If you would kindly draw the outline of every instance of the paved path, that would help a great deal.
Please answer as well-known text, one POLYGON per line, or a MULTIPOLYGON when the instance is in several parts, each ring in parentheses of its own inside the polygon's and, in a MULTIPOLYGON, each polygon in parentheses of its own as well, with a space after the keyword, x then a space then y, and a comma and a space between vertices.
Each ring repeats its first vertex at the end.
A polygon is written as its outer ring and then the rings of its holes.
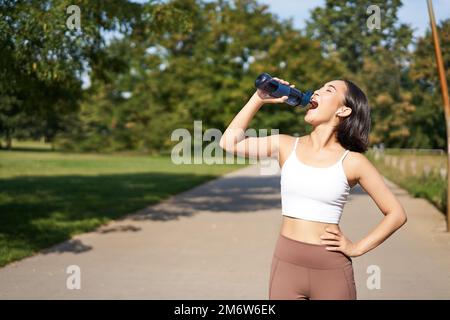
MULTIPOLYGON (((119 221, 115 221, 95 231, 77 236, 46 251, 0 269, 0 298, 42 299, 267 299, 269 270, 272 256, 281 223, 279 186, 279 175, 268 176, 259 174, 258 166, 250 166, 199 186, 119 221), (81 269, 81 290, 66 289, 66 267, 77 264, 81 269)), ((355 277, 359 299, 450 299, 450 234, 445 232, 445 217, 425 200, 412 198, 403 190, 388 181, 389 186, 401 201, 408 214, 408 223, 380 246, 360 257, 354 258, 355 277), (381 271, 381 289, 369 290, 366 285, 367 267, 377 265, 381 271)), ((343 214, 340 228, 353 240, 357 240, 371 230, 383 217, 373 200, 357 185, 352 192, 343 214)))

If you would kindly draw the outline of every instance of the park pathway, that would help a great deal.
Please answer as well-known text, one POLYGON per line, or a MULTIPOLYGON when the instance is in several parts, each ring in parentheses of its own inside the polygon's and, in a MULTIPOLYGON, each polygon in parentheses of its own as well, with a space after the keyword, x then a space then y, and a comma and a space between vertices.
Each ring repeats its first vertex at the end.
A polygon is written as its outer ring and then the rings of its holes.
MULTIPOLYGON (((112 222, 93 232, 82 234, 40 253, 0 269, 0 299, 196 299, 267 299, 270 264, 281 222, 280 205, 279 175, 261 175, 257 165, 253 165, 208 182, 120 220, 112 222), (67 289, 67 268, 71 265, 79 266, 81 273, 81 289, 67 289)), ((386 180, 388 185, 402 203, 408 215, 408 222, 380 246, 362 256, 353 258, 358 299, 450 299, 450 233, 445 233, 445 217, 425 200, 413 198, 400 188, 386 180), (368 267, 375 265, 381 269, 381 288, 369 290, 366 284, 368 267)), ((354 242, 373 229, 384 217, 373 201, 358 184, 352 191, 341 221, 341 229, 354 242)))

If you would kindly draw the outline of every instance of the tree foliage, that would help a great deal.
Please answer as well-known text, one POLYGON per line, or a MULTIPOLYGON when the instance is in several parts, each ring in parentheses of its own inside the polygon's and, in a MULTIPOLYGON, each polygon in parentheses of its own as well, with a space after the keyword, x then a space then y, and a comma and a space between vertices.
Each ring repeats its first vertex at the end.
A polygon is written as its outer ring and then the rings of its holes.
MULTIPOLYGON (((193 0, 151 1, 144 3, 128 1, 77 1, 81 11, 81 30, 69 30, 66 26, 68 1, 30 1, 0 1, 0 43, 3 51, 0 60, 0 134, 7 143, 13 138, 46 138, 64 149, 105 151, 134 150, 158 152, 172 147, 171 134, 176 128, 186 128, 192 132, 195 120, 202 120, 202 129, 215 128, 223 131, 254 91, 254 80, 259 73, 266 72, 288 80, 302 90, 317 88, 327 81, 344 78, 353 80, 364 89, 370 101, 372 114, 371 144, 380 143, 393 147, 414 147, 445 148, 445 124, 430 32, 415 43, 410 26, 398 23, 398 11, 402 4, 400 0, 381 0, 376 3, 381 8, 381 29, 370 30, 367 26, 367 0, 326 0, 324 6, 313 10, 305 30, 296 30, 290 20, 283 21, 269 11, 269 7, 254 0, 215 1, 193 0), (87 73, 91 82, 88 88, 83 88, 83 79, 87 73)), ((304 134, 308 129, 303 120, 303 110, 285 105, 272 105, 261 108, 250 125, 256 129, 279 129, 281 133, 304 134)), ((449 54, 449 19, 440 24, 441 43, 448 76, 449 54)))

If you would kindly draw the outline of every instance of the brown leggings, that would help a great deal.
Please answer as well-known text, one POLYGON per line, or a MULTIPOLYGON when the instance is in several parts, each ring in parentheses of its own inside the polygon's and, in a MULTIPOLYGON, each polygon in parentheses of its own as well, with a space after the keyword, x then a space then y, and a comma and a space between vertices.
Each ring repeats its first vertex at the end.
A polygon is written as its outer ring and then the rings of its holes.
POLYGON ((341 252, 335 251, 330 251, 326 249, 327 245, 317 244, 312 244, 295 240, 280 234, 276 244, 272 262, 269 284, 269 299, 274 300, 289 300, 293 299, 310 300, 356 300, 356 288, 354 278, 352 259, 341 252))

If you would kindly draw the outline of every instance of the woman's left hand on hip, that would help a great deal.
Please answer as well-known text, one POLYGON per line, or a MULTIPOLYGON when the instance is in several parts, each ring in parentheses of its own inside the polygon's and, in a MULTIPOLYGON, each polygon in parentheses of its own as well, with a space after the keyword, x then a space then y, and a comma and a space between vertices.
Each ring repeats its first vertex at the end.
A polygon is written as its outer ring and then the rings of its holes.
POLYGON ((360 255, 358 252, 356 244, 349 240, 341 231, 337 230, 333 230, 330 228, 325 228, 326 232, 320 238, 322 239, 321 243, 327 245, 326 249, 330 251, 339 251, 350 257, 355 257, 360 255))

